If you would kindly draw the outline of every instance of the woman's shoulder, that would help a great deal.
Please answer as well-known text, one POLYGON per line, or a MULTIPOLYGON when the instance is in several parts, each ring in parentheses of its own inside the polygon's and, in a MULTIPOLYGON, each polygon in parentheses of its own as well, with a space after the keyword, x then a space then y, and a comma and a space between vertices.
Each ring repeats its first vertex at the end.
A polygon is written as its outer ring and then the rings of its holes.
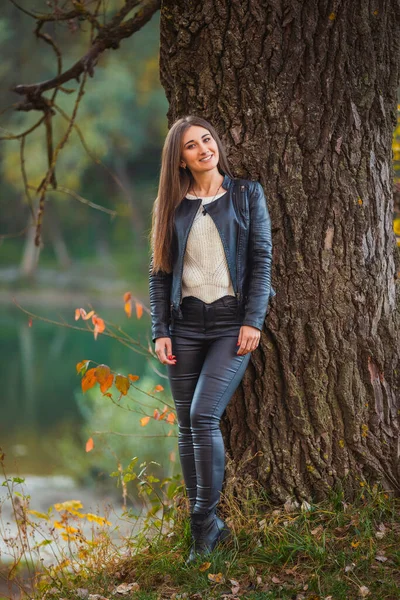
POLYGON ((244 186, 250 193, 253 193, 257 191, 263 193, 263 189, 261 184, 259 181, 245 178, 240 178, 234 177, 236 178, 233 178, 234 185, 244 186))

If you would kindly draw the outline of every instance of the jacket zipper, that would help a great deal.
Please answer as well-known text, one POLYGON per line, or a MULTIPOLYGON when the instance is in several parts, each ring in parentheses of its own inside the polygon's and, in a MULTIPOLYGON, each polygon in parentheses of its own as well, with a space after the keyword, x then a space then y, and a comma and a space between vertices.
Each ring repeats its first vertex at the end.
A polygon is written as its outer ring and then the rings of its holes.
MULTIPOLYGON (((240 298, 241 296, 239 291, 240 279, 240 271, 239 254, 240 232, 240 222, 239 224, 237 238, 236 262, 237 272, 237 289, 236 296, 239 302, 240 302, 240 298)), ((240 198, 240 202, 244 207, 244 202, 242 202, 242 192, 244 192, 244 186, 240 184, 240 190, 239 194, 240 198)), ((240 204, 238 204, 238 210, 239 218, 241 214, 240 209, 240 204)), ((238 200, 239 202, 239 197, 238 200)))
POLYGON ((201 204, 201 198, 200 200, 199 198, 200 202, 197 206, 197 210, 195 211, 186 235, 182 257, 182 262, 180 276, 180 291, 178 309, 180 312, 180 307, 182 299, 182 278, 184 263, 184 257, 186 249, 187 241, 194 219, 198 211, 199 207, 201 204))

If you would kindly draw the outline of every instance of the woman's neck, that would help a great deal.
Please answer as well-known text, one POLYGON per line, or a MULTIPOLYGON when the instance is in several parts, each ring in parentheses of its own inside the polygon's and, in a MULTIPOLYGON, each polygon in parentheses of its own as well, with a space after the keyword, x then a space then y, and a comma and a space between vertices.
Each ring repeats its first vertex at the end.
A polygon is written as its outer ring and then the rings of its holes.
POLYGON ((200 176, 194 177, 194 181, 191 186, 189 190, 190 194, 206 196, 211 196, 217 193, 222 186, 224 179, 223 175, 219 173, 218 170, 216 174, 212 171, 209 173, 205 173, 200 176))

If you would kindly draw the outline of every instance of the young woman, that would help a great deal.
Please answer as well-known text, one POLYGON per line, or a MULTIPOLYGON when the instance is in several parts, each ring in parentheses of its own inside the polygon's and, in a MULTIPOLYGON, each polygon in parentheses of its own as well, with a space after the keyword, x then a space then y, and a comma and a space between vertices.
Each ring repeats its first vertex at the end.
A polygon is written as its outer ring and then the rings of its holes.
POLYGON ((158 358, 166 367, 177 414, 179 431, 178 445, 182 471, 189 500, 193 543, 187 563, 213 550, 217 544, 230 535, 230 530, 216 512, 224 477, 225 451, 219 420, 243 376, 253 351, 257 348, 268 307, 269 297, 275 295, 271 282, 272 247, 270 218, 263 190, 259 182, 233 179, 222 144, 214 127, 201 117, 189 116, 177 120, 170 129, 164 144, 158 193, 152 211, 151 250, 149 285, 153 340, 158 358))

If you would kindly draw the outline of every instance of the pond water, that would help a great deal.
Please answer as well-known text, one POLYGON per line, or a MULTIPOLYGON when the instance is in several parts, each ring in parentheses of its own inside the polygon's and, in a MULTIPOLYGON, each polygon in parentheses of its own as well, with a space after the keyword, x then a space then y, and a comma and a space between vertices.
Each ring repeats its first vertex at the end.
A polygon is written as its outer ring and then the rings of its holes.
MULTIPOLYGON (((129 319, 124 312, 123 303, 97 302, 96 313, 107 322, 112 322, 131 338, 125 344, 99 333, 96 341, 92 332, 74 330, 70 327, 86 327, 86 322, 74 319, 75 308, 82 306, 76 299, 63 297, 62 306, 31 301, 28 295, 21 301, 17 292, 16 299, 24 309, 41 317, 61 323, 57 325, 34 318, 30 327, 28 316, 10 302, 0 303, 0 373, 2 393, 0 420, 0 445, 5 455, 6 477, 25 477, 27 493, 31 495, 29 508, 43 512, 55 503, 73 499, 82 501, 85 511, 102 513, 105 503, 112 503, 117 512, 122 510, 122 492, 117 478, 109 475, 120 467, 125 469, 133 457, 138 457, 137 468, 145 462, 149 472, 159 478, 179 476, 180 470, 177 449, 177 424, 152 418, 144 427, 139 420, 145 416, 153 416, 156 408, 161 413, 166 406, 170 413, 173 405, 166 376, 166 370, 148 350, 154 348, 150 336, 150 320, 146 311, 139 320, 134 311, 129 319), (112 398, 103 395, 97 385, 83 394, 81 387, 81 377, 75 369, 78 362, 91 359, 95 362, 88 367, 105 364, 115 373, 140 376, 125 397, 112 386, 112 398), (95 446, 88 453, 85 446, 90 437, 95 446), (165 390, 155 391, 156 385, 163 386, 165 390)), ((128 484, 127 506, 139 515, 143 504, 137 493, 137 481, 128 484)), ((6 488, 1 487, 0 501, 4 499, 6 488)))

